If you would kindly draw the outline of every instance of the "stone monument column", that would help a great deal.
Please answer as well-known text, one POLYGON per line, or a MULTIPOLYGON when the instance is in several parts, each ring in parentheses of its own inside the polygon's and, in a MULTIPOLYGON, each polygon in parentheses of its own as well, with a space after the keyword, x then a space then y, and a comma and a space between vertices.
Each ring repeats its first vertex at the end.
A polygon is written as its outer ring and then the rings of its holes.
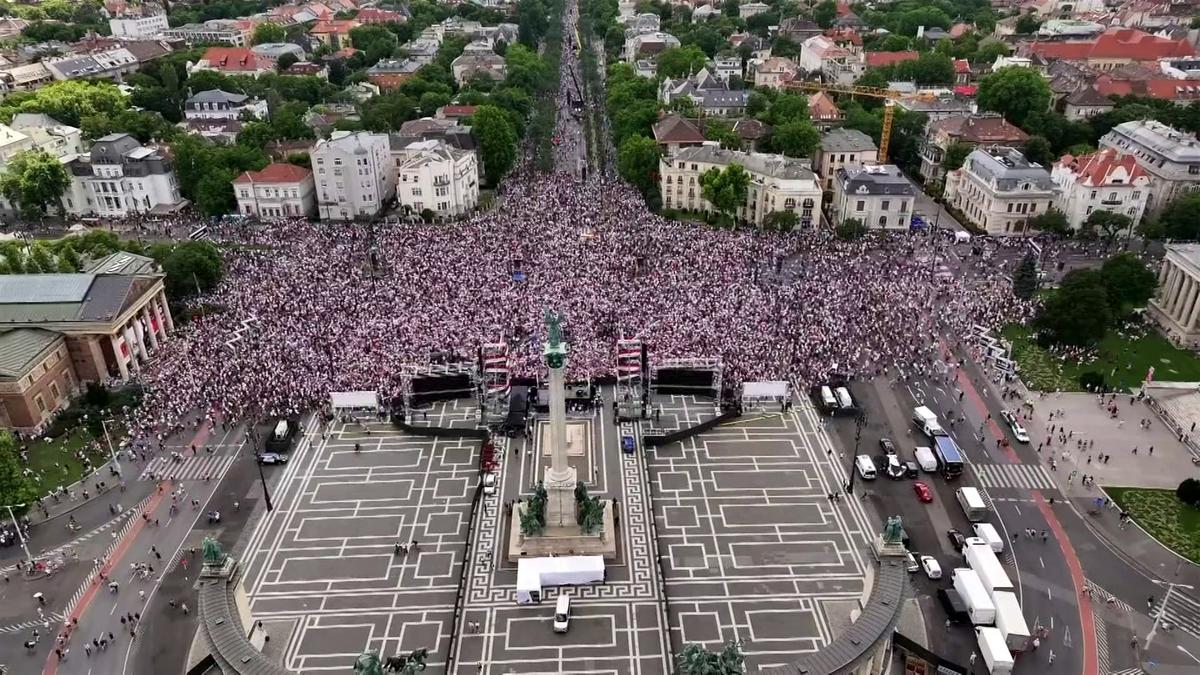
POLYGON ((549 396, 551 463, 544 476, 544 485, 547 491, 546 523, 548 527, 576 526, 576 508, 574 492, 577 483, 576 470, 569 466, 567 452, 565 398, 565 379, 564 372, 568 347, 562 338, 560 320, 557 314, 547 312, 547 337, 543 352, 544 359, 549 371, 549 396))

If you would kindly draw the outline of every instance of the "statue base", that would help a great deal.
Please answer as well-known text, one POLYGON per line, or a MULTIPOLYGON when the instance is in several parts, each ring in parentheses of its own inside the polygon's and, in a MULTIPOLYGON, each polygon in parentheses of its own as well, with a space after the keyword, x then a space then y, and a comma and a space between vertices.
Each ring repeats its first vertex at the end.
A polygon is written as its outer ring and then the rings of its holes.
POLYGON ((872 540, 871 545, 872 551, 876 559, 881 560, 885 558, 894 558, 898 557, 903 558, 908 552, 906 548, 902 542, 886 542, 881 533, 872 540))
MULTIPOLYGON (((526 536, 522 534, 520 524, 527 502, 515 503, 510 523, 509 541, 506 558, 511 563, 523 558, 576 555, 601 555, 607 562, 617 559, 616 543, 618 536, 611 500, 603 501, 604 511, 601 529, 594 533, 585 534, 575 522, 573 514, 567 525, 559 526, 551 525, 550 511, 556 492, 548 490, 547 527, 538 536, 526 536)), ((575 512, 573 492, 570 496, 571 514, 575 512)))

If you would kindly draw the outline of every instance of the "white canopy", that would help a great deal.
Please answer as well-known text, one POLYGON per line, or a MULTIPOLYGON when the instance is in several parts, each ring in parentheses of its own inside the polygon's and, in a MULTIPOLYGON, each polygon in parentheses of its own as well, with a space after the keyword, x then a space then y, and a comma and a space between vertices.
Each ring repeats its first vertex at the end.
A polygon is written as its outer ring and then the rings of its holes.
POLYGON ((777 401, 785 399, 789 396, 789 386, 787 381, 764 381, 760 382, 746 382, 743 386, 743 401, 757 401, 770 400, 777 401))
POLYGON ((331 392, 330 396, 331 400, 331 405, 334 410, 343 409, 365 409, 378 410, 379 408, 377 393, 373 391, 353 391, 349 392, 331 392))

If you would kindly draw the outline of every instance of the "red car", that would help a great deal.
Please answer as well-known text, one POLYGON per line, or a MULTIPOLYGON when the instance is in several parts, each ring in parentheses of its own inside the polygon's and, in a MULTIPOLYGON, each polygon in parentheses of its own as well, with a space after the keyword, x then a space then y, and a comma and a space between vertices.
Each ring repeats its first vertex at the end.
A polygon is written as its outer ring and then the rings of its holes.
POLYGON ((933 495, 928 485, 920 481, 918 481, 913 483, 914 490, 919 500, 924 503, 929 503, 933 501, 933 495))

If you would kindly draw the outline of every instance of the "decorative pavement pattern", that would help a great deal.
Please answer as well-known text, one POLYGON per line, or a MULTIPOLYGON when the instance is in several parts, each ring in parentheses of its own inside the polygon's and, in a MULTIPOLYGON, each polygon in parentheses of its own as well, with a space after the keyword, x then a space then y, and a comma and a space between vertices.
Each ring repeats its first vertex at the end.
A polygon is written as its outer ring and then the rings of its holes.
POLYGON ((472 497, 479 479, 477 444, 456 439, 433 439, 406 435, 381 422, 333 424, 325 439, 311 429, 286 466, 275 501, 276 509, 259 523, 246 548, 247 585, 252 615, 290 637, 284 652, 284 666, 299 672, 347 672, 355 657, 370 648, 386 656, 421 648, 428 648, 430 672, 445 672, 454 603, 467 535, 472 497), (418 542, 401 557, 393 553, 396 542, 418 542))
MULTIPOLYGON (((459 626, 460 637, 456 650, 456 673, 633 673, 662 674, 670 672, 661 583, 655 567, 644 459, 641 453, 626 454, 620 452, 619 434, 637 435, 633 424, 616 427, 607 412, 568 413, 568 423, 584 421, 590 445, 580 465, 593 467, 593 472, 580 472, 591 495, 617 500, 618 559, 606 565, 607 578, 603 584, 567 588, 545 588, 541 605, 518 606, 515 601, 516 565, 503 561, 510 521, 503 502, 528 494, 548 461, 537 441, 544 435, 535 427, 532 440, 497 438, 496 456, 501 462, 498 493, 484 497, 472 545, 466 604, 459 626), (560 592, 572 595, 572 618, 568 633, 552 633, 551 618, 560 592), (478 622, 478 632, 469 627, 478 622)), ((604 400, 611 400, 612 390, 603 390, 604 400)))
MULTIPOLYGON (((655 516, 665 572, 672 640, 677 649, 686 642, 700 642, 711 648, 730 638, 743 641, 749 670, 786 663, 831 641, 847 624, 867 581, 869 537, 875 536, 857 499, 828 500, 829 493, 839 492, 847 477, 821 421, 806 400, 799 400, 791 413, 747 411, 743 417, 682 443, 648 451, 655 516)), ((679 396, 664 404, 663 416, 693 416, 698 402, 679 396)))

